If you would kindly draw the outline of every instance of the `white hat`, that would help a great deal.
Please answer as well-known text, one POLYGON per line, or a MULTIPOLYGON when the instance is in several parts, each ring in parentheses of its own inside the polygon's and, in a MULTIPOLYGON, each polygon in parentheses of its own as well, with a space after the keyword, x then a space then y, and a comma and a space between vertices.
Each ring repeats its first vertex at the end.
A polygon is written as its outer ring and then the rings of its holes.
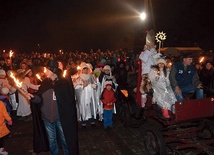
POLYGON ((111 67, 109 65, 105 65, 103 69, 107 70, 111 70, 111 67))
POLYGON ((113 86, 112 85, 112 81, 106 81, 105 83, 105 87, 109 85, 113 86))
POLYGON ((9 93, 9 89, 6 87, 2 87, 0 91, 1 94, 3 95, 7 95, 9 93))
POLYGON ((80 65, 81 70, 85 68, 89 68, 87 64, 84 62, 83 61, 80 65))
POLYGON ((87 63, 86 65, 91 69, 93 69, 93 67, 91 63, 87 63))
POLYGON ((2 75, 6 76, 6 72, 2 69, 0 69, 0 75, 2 75))
POLYGON ((159 58, 156 63, 156 64, 163 63, 165 66, 166 64, 166 63, 165 59, 161 58, 159 58))

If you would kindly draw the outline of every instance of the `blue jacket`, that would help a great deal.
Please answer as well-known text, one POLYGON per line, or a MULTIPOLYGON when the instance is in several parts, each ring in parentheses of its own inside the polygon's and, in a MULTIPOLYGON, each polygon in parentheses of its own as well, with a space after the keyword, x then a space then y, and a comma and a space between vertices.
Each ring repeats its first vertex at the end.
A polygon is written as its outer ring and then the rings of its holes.
POLYGON ((195 70, 194 66, 191 65, 191 66, 184 67, 183 63, 181 62, 179 62, 174 65, 174 66, 177 72, 176 71, 175 78, 179 87, 190 85, 193 85, 193 76, 194 76, 196 72, 196 68, 195 70))

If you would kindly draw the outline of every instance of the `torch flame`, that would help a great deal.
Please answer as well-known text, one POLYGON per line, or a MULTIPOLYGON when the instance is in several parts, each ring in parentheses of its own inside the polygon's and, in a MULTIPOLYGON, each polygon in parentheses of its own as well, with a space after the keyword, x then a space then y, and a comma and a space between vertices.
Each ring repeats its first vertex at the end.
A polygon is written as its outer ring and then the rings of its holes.
POLYGON ((42 80, 39 74, 36 74, 36 76, 41 82, 42 80))
POLYGON ((77 67, 78 72, 81 68, 80 66, 77 66, 77 67))
POLYGON ((204 61, 204 57, 202 57, 199 62, 202 63, 204 61))
POLYGON ((44 68, 44 72, 45 74, 47 70, 45 66, 44 68))
POLYGON ((13 52, 14 51, 10 50, 9 57, 11 58, 13 54, 13 52))
POLYGON ((22 82, 19 82, 18 78, 17 80, 16 78, 12 72, 11 71, 10 76, 14 81, 15 82, 17 87, 20 88, 22 87, 22 82))
POLYGON ((67 70, 64 70, 63 73, 63 77, 66 77, 67 70))

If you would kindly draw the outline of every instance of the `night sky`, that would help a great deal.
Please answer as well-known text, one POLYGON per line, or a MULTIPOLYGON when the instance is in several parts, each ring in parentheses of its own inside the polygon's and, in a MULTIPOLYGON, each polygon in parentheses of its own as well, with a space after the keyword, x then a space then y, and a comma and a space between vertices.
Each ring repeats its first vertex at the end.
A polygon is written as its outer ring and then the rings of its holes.
MULTIPOLYGON (((96 50, 99 48, 103 50, 109 49, 112 50, 120 48, 133 49, 139 46, 143 46, 142 36, 147 29, 154 28, 156 32, 163 31, 168 36, 164 43, 164 47, 175 46, 198 46, 205 50, 214 49, 214 15, 214 6, 212 0, 152 0, 154 19, 153 23, 150 15, 149 20, 142 22, 138 16, 145 6, 143 0, 78 0, 74 1, 70 0, 1 0, 0 11, 0 50, 6 50, 13 49, 21 52, 36 51, 56 51, 60 49, 67 51, 82 50, 86 52, 92 49, 96 50)), ((151 15, 151 6, 149 5, 149 10, 151 15)))

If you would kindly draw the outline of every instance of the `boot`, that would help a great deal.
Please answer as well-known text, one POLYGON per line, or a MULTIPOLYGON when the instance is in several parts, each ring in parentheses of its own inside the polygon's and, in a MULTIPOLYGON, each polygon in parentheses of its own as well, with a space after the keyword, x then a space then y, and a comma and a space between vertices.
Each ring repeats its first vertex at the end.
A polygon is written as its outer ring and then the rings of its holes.
POLYGON ((168 109, 162 109, 162 113, 164 118, 170 118, 169 114, 168 109))

